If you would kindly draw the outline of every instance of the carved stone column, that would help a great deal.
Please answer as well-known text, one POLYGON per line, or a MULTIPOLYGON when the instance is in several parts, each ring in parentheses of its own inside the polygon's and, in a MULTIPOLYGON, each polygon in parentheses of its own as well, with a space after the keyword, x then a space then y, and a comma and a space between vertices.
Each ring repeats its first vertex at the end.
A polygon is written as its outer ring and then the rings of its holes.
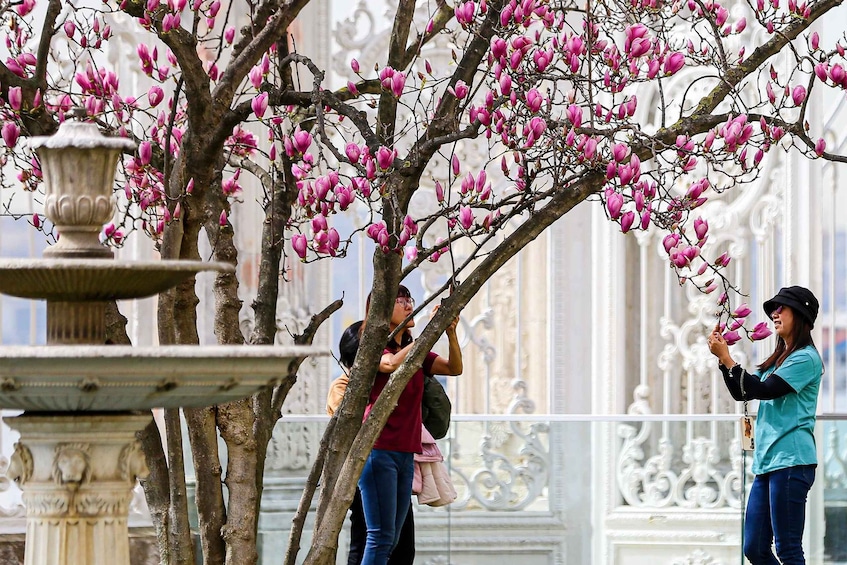
POLYGON ((25 565, 129 565, 129 554, 127 518, 136 478, 144 478, 148 472, 142 451, 134 435, 149 423, 151 415, 90 413, 74 415, 24 415, 7 419, 7 423, 21 434, 10 463, 8 475, 21 485, 27 513, 25 565))

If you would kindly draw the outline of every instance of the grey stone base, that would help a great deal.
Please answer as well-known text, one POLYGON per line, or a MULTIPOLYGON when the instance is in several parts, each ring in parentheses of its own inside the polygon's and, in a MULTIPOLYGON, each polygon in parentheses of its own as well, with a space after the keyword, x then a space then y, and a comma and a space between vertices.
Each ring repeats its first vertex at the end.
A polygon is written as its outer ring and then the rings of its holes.
MULTIPOLYGON (((154 528, 131 528, 129 533, 130 559, 131 565, 159 565, 159 555, 154 528)), ((24 564, 25 540, 25 534, 0 534, 0 565, 20 565, 24 564)))

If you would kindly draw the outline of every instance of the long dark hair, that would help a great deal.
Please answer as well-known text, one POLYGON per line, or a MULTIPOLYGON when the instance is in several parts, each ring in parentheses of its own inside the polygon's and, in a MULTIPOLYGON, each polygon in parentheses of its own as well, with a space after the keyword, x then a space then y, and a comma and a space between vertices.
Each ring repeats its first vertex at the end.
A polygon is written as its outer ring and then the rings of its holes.
POLYGON ((347 369, 351 369, 353 365, 359 346, 361 329, 363 325, 363 321, 357 321, 346 328, 342 334, 339 344, 339 362, 347 369))
MULTIPOLYGON (((402 334, 399 346, 394 339, 390 339, 386 347, 395 351, 400 349, 411 343, 414 339, 410 331, 407 327, 402 334)), ((413 298, 410 291, 405 285, 399 284, 396 298, 413 298)), ((371 297, 371 293, 369 293, 366 299, 366 317, 370 307, 371 297)), ((360 336, 364 328, 364 322, 359 331, 360 336)))
POLYGON ((812 326, 805 317, 800 316, 798 312, 788 306, 780 305, 781 308, 787 308, 792 311, 794 322, 791 335, 792 346, 790 350, 787 347, 785 342, 781 337, 777 337, 777 343, 773 353, 758 366, 761 374, 773 367, 778 367, 792 352, 803 348, 810 345, 815 347, 811 334, 812 326))

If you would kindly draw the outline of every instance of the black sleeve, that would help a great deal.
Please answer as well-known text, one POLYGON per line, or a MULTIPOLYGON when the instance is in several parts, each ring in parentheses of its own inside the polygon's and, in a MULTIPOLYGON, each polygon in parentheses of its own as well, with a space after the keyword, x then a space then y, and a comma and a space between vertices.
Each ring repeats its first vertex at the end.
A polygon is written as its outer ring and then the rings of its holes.
POLYGON ((719 364, 726 385, 733 398, 738 401, 747 400, 759 399, 764 400, 776 399, 796 391, 780 377, 773 374, 763 381, 745 371, 740 365, 734 366, 731 370, 719 364), (740 378, 743 378, 745 396, 741 394, 740 378))

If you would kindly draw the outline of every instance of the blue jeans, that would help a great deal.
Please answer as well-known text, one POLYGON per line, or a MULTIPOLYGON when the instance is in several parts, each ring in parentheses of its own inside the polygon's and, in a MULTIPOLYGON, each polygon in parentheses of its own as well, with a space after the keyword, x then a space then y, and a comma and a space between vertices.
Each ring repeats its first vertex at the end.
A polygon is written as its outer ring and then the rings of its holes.
POLYGON ((362 565, 386 565, 393 547, 397 544, 411 501, 411 494, 414 471, 413 454, 401 452, 373 449, 366 462, 358 483, 367 527, 367 538, 362 565))
POLYGON ((806 563, 803 552, 802 541, 805 519, 805 507, 808 493, 814 481, 815 475, 815 465, 795 466, 756 476, 750 491, 744 528, 744 554, 753 565, 802 565, 806 563), (771 548, 773 542, 779 561, 774 555, 771 548))

